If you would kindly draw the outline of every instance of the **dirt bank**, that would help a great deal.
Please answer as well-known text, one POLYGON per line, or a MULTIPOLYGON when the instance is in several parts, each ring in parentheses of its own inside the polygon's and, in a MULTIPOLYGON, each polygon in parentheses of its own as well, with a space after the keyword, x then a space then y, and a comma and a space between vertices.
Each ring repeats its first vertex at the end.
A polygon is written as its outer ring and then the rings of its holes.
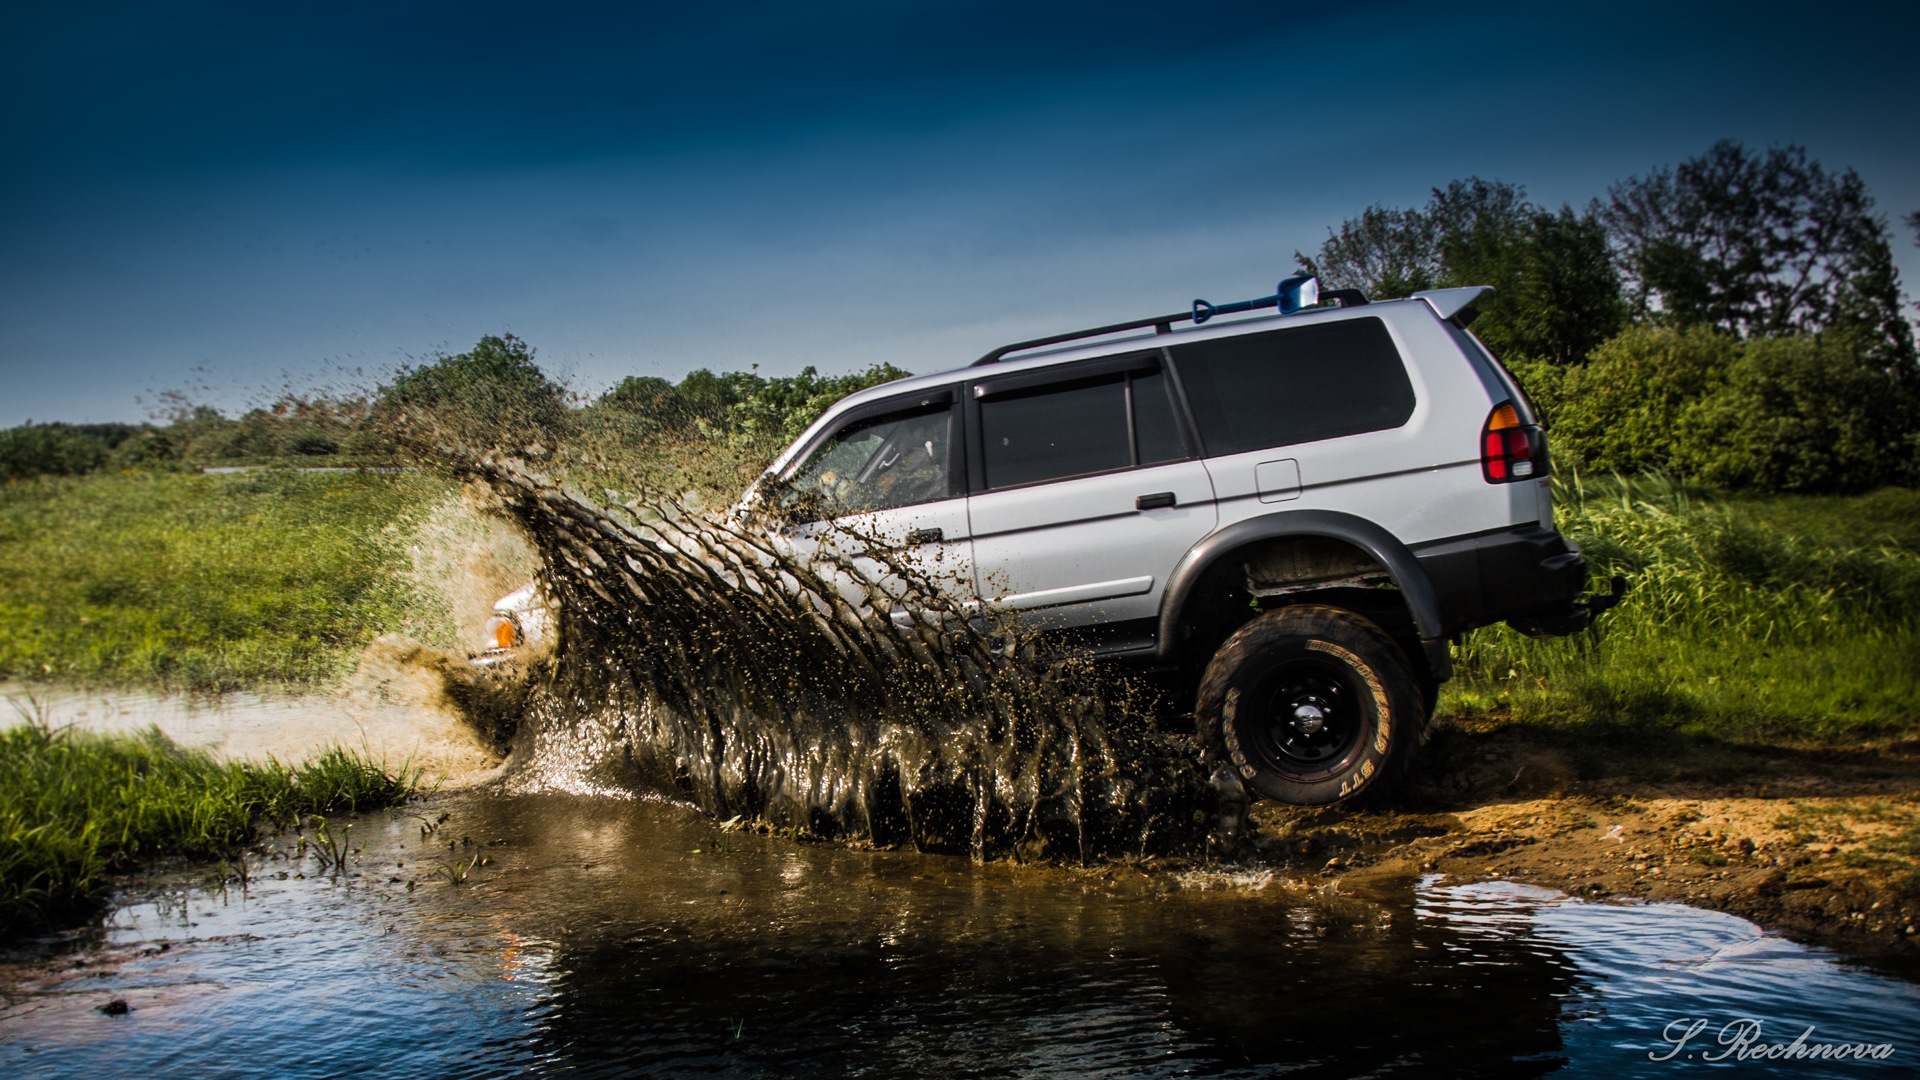
POLYGON ((1920 960, 1920 741, 1861 749, 1806 751, 1728 746, 1641 747, 1630 738, 1572 740, 1558 733, 1517 726, 1441 724, 1411 786, 1392 811, 1302 810, 1263 802, 1253 809, 1262 854, 1330 888, 1359 887, 1373 877, 1438 872, 1462 879, 1508 878, 1551 887, 1585 898, 1676 901, 1733 913, 1796 938, 1867 956, 1920 960))

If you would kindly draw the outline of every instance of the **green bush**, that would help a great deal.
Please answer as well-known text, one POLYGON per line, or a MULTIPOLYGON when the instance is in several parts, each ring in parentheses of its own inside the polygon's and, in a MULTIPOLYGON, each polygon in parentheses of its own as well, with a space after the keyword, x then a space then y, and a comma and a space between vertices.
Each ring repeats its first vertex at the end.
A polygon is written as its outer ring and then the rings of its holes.
POLYGON ((1915 441, 1920 428, 1909 386, 1867 360, 1863 350, 1842 335, 1752 340, 1739 348, 1716 391, 1695 404, 1686 414, 1686 430, 1674 465, 1681 475, 1719 486, 1781 492, 1863 491, 1883 484, 1915 482, 1915 441))
POLYGON ((702 500, 723 504, 737 497, 774 455, 844 395, 909 374, 889 365, 879 365, 843 376, 822 376, 812 366, 791 377, 766 378, 754 373, 693 371, 677 385, 653 376, 631 376, 574 416, 568 458, 570 474, 578 482, 627 491, 695 492, 702 500))
POLYGON ((1552 426, 1552 447, 1558 460, 1588 472, 1657 473, 1730 488, 1777 492, 1855 492, 1915 481, 1920 422, 1911 380, 1871 363, 1858 343, 1844 334, 1745 340, 1705 328, 1676 329, 1641 326, 1628 330, 1603 344, 1587 363, 1561 370, 1516 363, 1516 373, 1552 426))
POLYGON ((1541 386, 1538 374, 1522 375, 1529 391, 1534 391, 1552 429, 1552 450, 1562 461, 1592 473, 1657 471, 1682 474, 1675 455, 1691 409, 1720 389, 1740 344, 1734 338, 1705 328, 1680 330, 1634 327, 1602 344, 1587 363, 1564 370, 1552 384, 1541 386))
POLYGON ((128 424, 71 424, 57 423, 29 424, 0 431, 0 481, 24 479, 40 476, 68 476, 84 474, 100 467, 112 457, 116 449, 141 430, 128 424))
POLYGON ((709 429, 734 445, 751 445, 779 450, 798 436, 834 402, 861 389, 905 377, 910 373, 889 365, 877 365, 862 371, 840 376, 821 376, 813 366, 804 367, 798 375, 765 380, 750 393, 729 404, 719 424, 709 424, 709 429))

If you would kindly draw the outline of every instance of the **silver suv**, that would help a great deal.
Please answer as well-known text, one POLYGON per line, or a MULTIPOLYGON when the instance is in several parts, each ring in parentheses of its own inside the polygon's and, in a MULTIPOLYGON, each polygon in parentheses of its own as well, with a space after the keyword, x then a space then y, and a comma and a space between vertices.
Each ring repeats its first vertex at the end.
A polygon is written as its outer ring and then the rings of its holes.
POLYGON ((772 465, 743 507, 775 489, 792 508, 775 539, 790 557, 814 557, 837 536, 887 537, 966 602, 997 606, 1100 655, 1164 671, 1192 696, 1200 748, 1262 796, 1302 805, 1377 798, 1390 791, 1411 766, 1441 683, 1451 676, 1449 639, 1500 620, 1538 636, 1578 631, 1622 592, 1582 600, 1588 570, 1581 552, 1554 529, 1545 433, 1516 382, 1467 329, 1465 314, 1487 288, 1441 289, 1374 304, 1350 289, 1320 295, 1312 277, 1296 277, 1271 296, 1007 345, 962 369, 896 381, 851 395, 831 408, 772 465))

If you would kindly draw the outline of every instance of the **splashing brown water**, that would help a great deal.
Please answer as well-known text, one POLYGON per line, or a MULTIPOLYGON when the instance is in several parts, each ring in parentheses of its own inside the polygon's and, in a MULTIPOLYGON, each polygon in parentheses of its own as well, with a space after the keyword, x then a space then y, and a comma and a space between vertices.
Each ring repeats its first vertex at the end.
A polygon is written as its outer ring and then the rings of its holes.
POLYGON ((520 787, 660 792, 683 797, 719 819, 738 817, 810 835, 973 855, 1079 859, 1198 852, 1231 840, 1244 814, 1244 799, 1217 790, 1184 745, 1159 733, 1141 692, 1079 660, 1055 654, 1007 618, 962 609, 896 549, 873 537, 849 537, 805 561, 784 558, 754 523, 691 513, 669 499, 601 505, 516 461, 491 456, 467 467, 534 542, 558 622, 557 651, 538 679, 516 747, 520 787), (924 614, 906 627, 875 610, 908 607, 924 614))

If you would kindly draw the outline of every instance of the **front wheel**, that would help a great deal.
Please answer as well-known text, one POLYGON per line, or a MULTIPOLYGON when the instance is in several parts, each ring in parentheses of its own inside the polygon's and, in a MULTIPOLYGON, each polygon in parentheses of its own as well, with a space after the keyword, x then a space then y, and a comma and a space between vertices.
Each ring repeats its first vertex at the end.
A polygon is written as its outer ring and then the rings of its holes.
POLYGON ((1324 606, 1303 605, 1283 608, 1258 617, 1228 638, 1211 660, 1199 688, 1195 717, 1202 746, 1231 765, 1251 789, 1269 799, 1299 805, 1376 801, 1388 795, 1409 770, 1427 719, 1420 686, 1398 646, 1374 623, 1348 612, 1324 606))

